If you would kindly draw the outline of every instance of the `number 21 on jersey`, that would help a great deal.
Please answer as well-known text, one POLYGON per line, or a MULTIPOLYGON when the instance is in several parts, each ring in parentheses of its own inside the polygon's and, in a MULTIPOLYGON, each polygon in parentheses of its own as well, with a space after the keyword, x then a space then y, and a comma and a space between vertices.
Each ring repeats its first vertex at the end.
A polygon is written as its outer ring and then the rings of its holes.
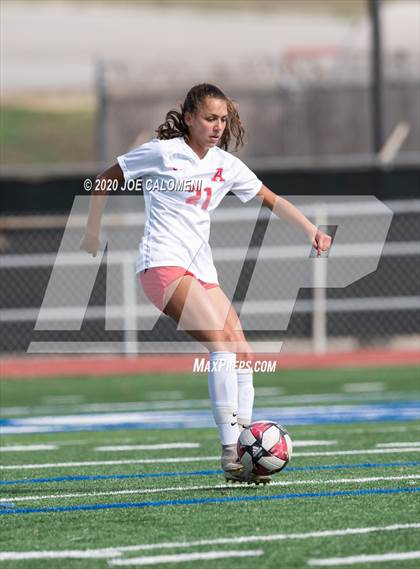
MULTIPOLYGON (((186 203, 196 206, 200 200, 202 195, 202 191, 201 188, 196 188, 195 190, 194 188, 195 195, 192 196, 186 199, 186 203)), ((201 206, 202 210, 206 210, 210 202, 212 194, 212 188, 210 187, 205 187, 204 190, 206 197, 204 201, 201 206)))

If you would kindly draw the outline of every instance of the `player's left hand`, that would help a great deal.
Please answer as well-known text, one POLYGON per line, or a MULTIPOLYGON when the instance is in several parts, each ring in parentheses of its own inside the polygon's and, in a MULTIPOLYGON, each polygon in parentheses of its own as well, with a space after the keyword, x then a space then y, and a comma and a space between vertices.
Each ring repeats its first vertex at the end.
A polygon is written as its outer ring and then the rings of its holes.
POLYGON ((313 237, 312 244, 314 248, 317 252, 317 257, 320 257, 321 253, 326 251, 330 249, 332 240, 330 236, 319 230, 317 230, 315 236, 313 237))

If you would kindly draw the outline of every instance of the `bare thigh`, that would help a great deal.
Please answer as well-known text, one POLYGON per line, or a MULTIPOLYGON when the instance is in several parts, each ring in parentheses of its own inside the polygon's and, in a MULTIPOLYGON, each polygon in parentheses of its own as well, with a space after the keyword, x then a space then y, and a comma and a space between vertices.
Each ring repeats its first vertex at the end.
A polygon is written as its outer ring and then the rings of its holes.
POLYGON ((211 351, 238 351, 238 341, 243 339, 243 330, 235 331, 233 325, 235 321, 239 322, 237 315, 227 298, 219 287, 207 290, 193 277, 186 275, 177 280, 168 287, 165 297, 166 305, 163 312, 178 322, 180 327, 205 346, 211 351))
POLYGON ((230 337, 233 337, 236 345, 236 351, 239 359, 250 361, 253 359, 251 348, 246 340, 239 317, 234 307, 226 295, 220 287, 206 290, 206 293, 210 298, 215 307, 220 319, 224 321, 224 329, 228 331, 230 337))

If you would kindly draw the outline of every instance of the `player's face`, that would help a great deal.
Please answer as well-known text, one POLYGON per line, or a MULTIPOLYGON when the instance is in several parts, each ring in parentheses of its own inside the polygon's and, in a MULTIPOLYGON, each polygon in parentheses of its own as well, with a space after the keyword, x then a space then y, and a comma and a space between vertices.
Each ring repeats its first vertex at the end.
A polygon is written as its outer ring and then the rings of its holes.
POLYGON ((196 149, 200 152, 205 151, 217 145, 225 129, 228 116, 226 101, 210 97, 206 97, 203 101, 198 109, 195 113, 185 113, 185 121, 189 129, 189 136, 188 141, 192 148, 196 149))

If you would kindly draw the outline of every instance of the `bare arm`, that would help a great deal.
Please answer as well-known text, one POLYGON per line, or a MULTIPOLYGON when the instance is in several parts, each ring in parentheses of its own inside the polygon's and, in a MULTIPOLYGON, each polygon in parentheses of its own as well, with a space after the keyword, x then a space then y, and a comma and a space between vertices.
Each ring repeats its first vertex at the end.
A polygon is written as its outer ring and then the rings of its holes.
MULTIPOLYGON (((89 206, 88 218, 85 233, 80 244, 80 249, 86 251, 96 257, 99 246, 99 238, 102 216, 109 193, 105 190, 102 191, 93 189, 91 195, 89 206)), ((111 180, 117 179, 120 185, 124 182, 124 175, 118 163, 112 166, 97 176, 96 181, 112 179, 111 180)), ((94 183, 93 188, 98 187, 94 183)))
POLYGON ((317 227, 307 219, 303 213, 291 203, 285 199, 278 196, 268 188, 264 184, 256 196, 261 202, 280 218, 300 227, 308 236, 311 241, 313 246, 317 251, 318 256, 324 251, 328 250, 331 245, 331 237, 316 228, 317 227))

